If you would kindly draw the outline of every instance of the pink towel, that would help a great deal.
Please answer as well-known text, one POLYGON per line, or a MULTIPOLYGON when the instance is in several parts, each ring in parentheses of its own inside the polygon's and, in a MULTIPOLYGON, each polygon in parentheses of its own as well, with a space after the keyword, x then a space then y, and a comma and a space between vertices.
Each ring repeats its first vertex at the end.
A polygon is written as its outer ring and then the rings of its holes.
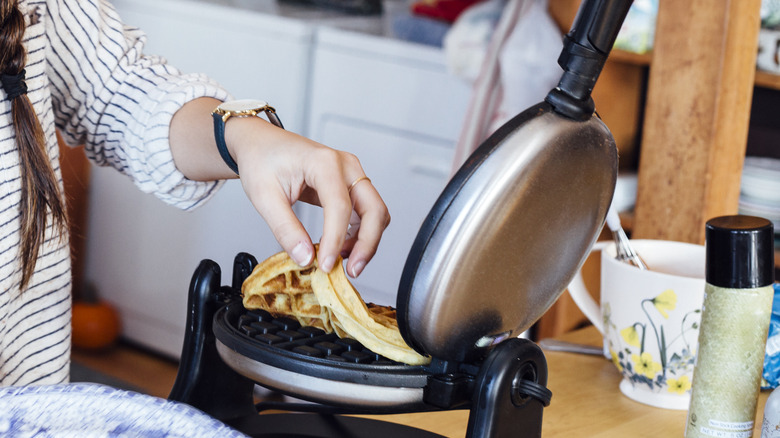
POLYGON ((536 103, 556 84, 561 72, 556 61, 562 44, 560 32, 547 13, 545 1, 533 0, 508 0, 489 43, 479 74, 474 83, 471 97, 454 155, 452 173, 456 171, 473 151, 502 124, 515 115, 512 111, 521 111, 526 108, 511 108, 520 105, 528 105, 529 96, 536 103), (511 39, 514 45, 522 45, 508 58, 512 61, 511 65, 505 65, 502 73, 501 58, 506 55, 507 43, 511 39), (511 82, 505 84, 508 75, 511 82))

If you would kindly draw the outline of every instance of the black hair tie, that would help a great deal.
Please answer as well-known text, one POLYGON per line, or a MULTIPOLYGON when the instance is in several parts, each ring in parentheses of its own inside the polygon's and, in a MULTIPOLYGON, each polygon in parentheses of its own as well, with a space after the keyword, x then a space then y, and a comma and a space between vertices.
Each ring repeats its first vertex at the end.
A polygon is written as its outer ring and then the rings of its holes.
POLYGON ((23 69, 16 75, 0 74, 0 82, 10 101, 19 96, 27 93, 27 86, 25 80, 25 70, 23 69))

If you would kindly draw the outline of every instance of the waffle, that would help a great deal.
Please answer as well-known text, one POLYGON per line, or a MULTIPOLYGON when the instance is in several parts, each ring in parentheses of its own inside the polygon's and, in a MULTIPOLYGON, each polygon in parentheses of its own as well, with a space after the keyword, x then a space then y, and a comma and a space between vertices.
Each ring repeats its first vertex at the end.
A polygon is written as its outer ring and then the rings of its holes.
POLYGON ((345 275, 340 257, 329 274, 318 269, 315 261, 312 265, 302 268, 283 251, 260 263, 242 285, 243 306, 248 309, 263 309, 275 316, 295 317, 301 325, 320 328, 329 333, 335 332, 340 338, 353 338, 372 351, 392 360, 412 365, 428 364, 430 359, 417 353, 405 343, 398 328, 395 309, 370 303, 366 304, 345 275))

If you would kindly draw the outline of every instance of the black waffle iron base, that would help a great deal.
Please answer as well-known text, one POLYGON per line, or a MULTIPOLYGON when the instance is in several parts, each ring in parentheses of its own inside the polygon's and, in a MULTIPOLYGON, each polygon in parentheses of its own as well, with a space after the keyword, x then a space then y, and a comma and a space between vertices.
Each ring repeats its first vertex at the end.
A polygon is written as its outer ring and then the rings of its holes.
POLYGON ((391 361, 365 349, 358 343, 339 339, 310 327, 301 327, 294 321, 243 308, 239 294, 241 284, 257 263, 251 255, 241 253, 234 260, 232 286, 222 286, 219 265, 206 259, 198 267, 190 284, 187 324, 180 366, 170 399, 189 404, 253 437, 400 437, 419 438, 440 436, 432 433, 388 422, 348 416, 343 414, 377 414, 462 409, 470 410, 466 437, 497 437, 540 436, 543 407, 549 405, 551 394, 546 388, 547 370, 544 355, 532 341, 513 338, 500 343, 477 363, 454 363, 435 360, 428 366, 411 366, 391 361), (255 403, 253 392, 257 384, 315 403, 255 403), (263 413, 271 409, 296 413, 263 413))

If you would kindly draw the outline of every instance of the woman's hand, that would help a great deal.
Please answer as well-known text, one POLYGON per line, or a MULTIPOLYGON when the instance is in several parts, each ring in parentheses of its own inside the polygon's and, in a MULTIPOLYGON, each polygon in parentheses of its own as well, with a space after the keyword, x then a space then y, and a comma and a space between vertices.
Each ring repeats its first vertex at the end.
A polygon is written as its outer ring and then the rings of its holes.
POLYGON ((242 185, 250 200, 267 223, 280 244, 297 263, 304 266, 310 263, 314 254, 314 245, 290 206, 299 200, 322 207, 324 218, 323 232, 317 257, 320 268, 327 272, 331 270, 339 254, 348 255, 347 272, 351 277, 357 277, 375 253, 382 234, 390 220, 387 208, 375 188, 365 176, 359 161, 354 155, 329 148, 303 137, 276 127, 259 118, 243 118, 229 121, 226 136, 228 148, 238 164, 242 185), (360 180, 350 189, 351 183, 360 180))
MULTIPOLYGON (((348 257, 346 272, 353 277, 357 277, 376 252, 381 237, 390 220, 387 208, 380 196, 365 174, 358 159, 354 155, 332 149, 301 136, 277 127, 258 117, 228 119, 225 129, 225 139, 230 153, 238 165, 242 185, 247 195, 286 252, 300 265, 305 266, 312 262, 314 255, 314 244, 291 207, 298 200, 323 207, 324 220, 323 232, 317 256, 319 267, 328 273, 332 269, 339 254, 348 257)), ((210 99, 198 99, 187 104, 177 112, 171 125, 171 145, 177 167, 189 178, 197 180, 235 177, 219 156, 214 143, 212 130, 198 134, 194 130, 202 130, 202 126, 188 125, 191 116, 198 118, 198 123, 212 127, 210 113, 220 102, 210 99)))

